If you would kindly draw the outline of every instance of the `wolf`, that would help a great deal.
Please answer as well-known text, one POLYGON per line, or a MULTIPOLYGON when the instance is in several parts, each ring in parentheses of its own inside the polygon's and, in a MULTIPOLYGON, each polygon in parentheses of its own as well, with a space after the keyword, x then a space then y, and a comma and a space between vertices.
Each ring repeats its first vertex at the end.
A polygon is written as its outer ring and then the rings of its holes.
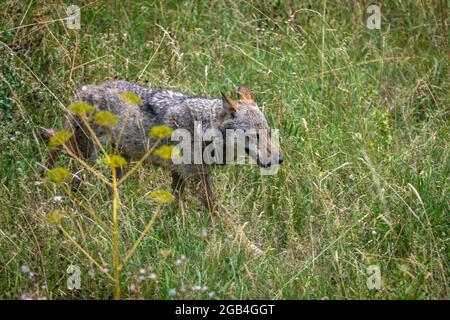
MULTIPOLYGON (((245 145, 245 151, 262 167, 268 167, 281 164, 283 160, 278 149, 269 138, 270 128, 266 119, 254 99, 248 87, 244 85, 237 87, 237 101, 224 94, 219 98, 211 98, 196 96, 165 89, 154 89, 145 87, 123 80, 109 80, 99 85, 86 85, 81 87, 74 96, 74 102, 85 102, 94 107, 96 111, 108 111, 118 116, 118 125, 110 130, 92 123, 92 128, 102 144, 106 144, 110 141, 115 141, 110 137, 120 135, 120 139, 115 147, 119 154, 129 162, 139 160, 156 142, 154 138, 149 137, 148 133, 154 126, 163 125, 174 129, 185 129, 194 137, 195 124, 200 124, 203 130, 212 129, 224 133, 228 130, 252 130, 256 132, 259 138, 264 143, 245 145), (132 92, 141 99, 142 104, 132 108, 121 98, 121 94, 132 92), (270 160, 263 160, 258 156, 261 151, 268 155, 270 160), (265 150, 257 150, 261 147, 265 150)), ((201 202, 209 211, 214 212, 217 208, 216 198, 211 187, 211 164, 201 163, 189 163, 175 164, 169 161, 164 162, 153 156, 148 161, 154 165, 162 165, 171 171, 173 193, 178 200, 182 195, 185 185, 189 185, 198 197, 201 202)), ((93 161, 100 151, 89 135, 81 120, 73 115, 66 117, 65 129, 73 133, 69 146, 80 158, 93 161)), ((61 149, 53 149, 50 155, 46 167, 51 167, 57 159, 61 149)), ((48 140, 57 130, 48 128, 42 130, 42 136, 48 140)), ((235 148, 224 143, 224 148, 235 148)))

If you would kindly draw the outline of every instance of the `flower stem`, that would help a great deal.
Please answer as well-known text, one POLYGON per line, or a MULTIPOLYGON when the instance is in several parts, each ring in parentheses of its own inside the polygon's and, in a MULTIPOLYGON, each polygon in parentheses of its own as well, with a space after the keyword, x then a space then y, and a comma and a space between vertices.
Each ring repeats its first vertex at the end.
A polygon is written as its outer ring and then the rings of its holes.
POLYGON ((88 130, 90 134, 90 135, 94 141, 98 146, 106 158, 108 155, 102 144, 98 138, 95 132, 92 128, 89 123, 89 120, 85 117, 87 116, 81 116, 82 120, 85 126, 88 130))
POLYGON ((160 211, 160 207, 159 205, 156 211, 148 222, 141 234, 130 250, 125 257, 122 264, 125 264, 128 260, 133 254, 141 242, 152 226, 158 215, 160 211))
POLYGON ((113 197, 113 254, 114 276, 114 299, 119 301, 120 297, 120 271, 119 250, 119 237, 118 233, 119 231, 118 220, 119 198, 119 194, 116 173, 116 168, 112 165, 112 175, 113 197))
POLYGON ((124 182, 127 178, 137 170, 142 164, 151 154, 159 143, 161 139, 158 139, 154 144, 141 158, 132 168, 125 173, 119 181, 118 183, 120 184, 124 182))
POLYGON ((72 237, 60 223, 59 226, 59 227, 62 232, 82 253, 95 265, 99 268, 101 272, 102 272, 110 279, 114 281, 114 278, 97 262, 82 246, 75 241, 72 237))
POLYGON ((103 182, 107 185, 111 185, 111 184, 102 174, 98 172, 83 160, 70 150, 71 149, 64 144, 63 143, 63 147, 68 154, 82 165, 89 171, 97 177, 103 182))
POLYGON ((85 210, 92 215, 93 218, 102 228, 107 230, 107 231, 111 230, 111 227, 107 225, 106 224, 90 206, 86 205, 80 201, 77 197, 73 195, 71 191, 67 186, 63 185, 62 186, 63 190, 71 200, 75 202, 79 207, 85 210))

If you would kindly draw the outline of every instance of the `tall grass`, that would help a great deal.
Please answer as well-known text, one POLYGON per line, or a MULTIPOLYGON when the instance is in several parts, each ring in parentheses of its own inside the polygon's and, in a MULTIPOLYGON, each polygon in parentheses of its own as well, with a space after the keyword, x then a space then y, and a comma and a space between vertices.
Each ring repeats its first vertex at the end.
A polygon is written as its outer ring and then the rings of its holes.
MULTIPOLYGON (((157 154, 164 148, 174 149, 169 146, 163 146, 157 149, 162 139, 171 135, 172 129, 162 126, 156 126, 152 128, 148 135, 156 140, 154 144, 126 173, 122 174, 127 164, 127 160, 117 153, 117 147, 111 147, 120 145, 121 136, 126 129, 126 119, 118 130, 119 134, 115 137, 113 128, 118 125, 118 116, 106 111, 99 111, 93 115, 94 107, 86 103, 74 102, 68 109, 72 116, 79 119, 90 138, 104 158, 106 164, 111 168, 110 182, 101 171, 94 168, 90 165, 77 154, 76 149, 80 147, 73 132, 62 130, 57 132, 50 138, 49 147, 54 149, 61 148, 107 187, 111 187, 112 209, 112 228, 101 219, 94 208, 87 204, 81 205, 83 200, 72 193, 67 183, 71 181, 72 175, 68 169, 60 167, 47 169, 45 182, 55 183, 65 192, 69 199, 87 211, 102 231, 110 231, 112 235, 110 243, 112 250, 112 261, 111 265, 114 271, 113 277, 88 251, 75 239, 71 235, 64 227, 61 220, 65 218, 74 218, 58 211, 49 212, 46 217, 49 222, 57 224, 63 235, 75 245, 85 256, 89 260, 114 283, 114 299, 121 299, 121 270, 125 267, 127 262, 134 253, 143 239, 147 234, 155 221, 160 211, 159 205, 149 220, 139 237, 125 255, 121 256, 119 233, 119 213, 122 204, 119 192, 120 185, 124 183, 126 179, 135 173, 139 168, 153 153, 157 154), (91 122, 102 127, 110 132, 110 138, 104 146, 92 127, 91 122)), ((174 196, 168 192, 163 190, 150 191, 149 199, 161 204, 168 203, 173 200, 174 196)), ((129 109, 136 107, 143 104, 139 97, 130 92, 126 92, 121 95, 129 109)))
MULTIPOLYGON (((0 159, 0 298, 26 297, 56 299, 113 298, 114 285, 71 240, 93 255, 100 266, 109 270, 113 249, 111 233, 101 231, 87 207, 93 207, 101 220, 111 218, 110 188, 66 154, 58 163, 84 180, 75 200, 52 184, 40 184, 38 172, 49 150, 38 134, 41 126, 62 128, 65 110, 78 86, 117 77, 153 87, 166 87, 199 95, 218 96, 244 82, 252 89, 272 128, 280 128, 283 164, 276 176, 260 176, 257 168, 237 165, 218 168, 214 173, 214 191, 238 230, 242 230, 265 253, 255 257, 223 221, 211 225, 211 218, 189 194, 181 206, 169 205, 154 223, 152 232, 142 236, 142 232, 158 206, 144 195, 151 189, 168 189, 171 179, 163 170, 140 166, 120 189, 121 207, 118 217, 119 251, 127 253, 139 239, 140 245, 121 272, 122 298, 182 298, 427 299, 448 298, 449 215, 448 68, 447 1, 400 1, 380 4, 382 16, 381 30, 368 30, 365 25, 367 2, 317 1, 205 1, 116 1, 81 2, 82 30, 68 30, 59 19, 65 16, 61 1, 29 2, 6 1, 1 12, 0 159), (66 212, 71 218, 62 220, 69 239, 45 220, 47 212, 66 212), (67 266, 78 265, 81 271, 81 290, 67 290, 67 266), (380 265, 382 286, 380 290, 368 290, 367 267, 380 265)), ((88 165, 105 174, 113 175, 102 159, 88 165)))

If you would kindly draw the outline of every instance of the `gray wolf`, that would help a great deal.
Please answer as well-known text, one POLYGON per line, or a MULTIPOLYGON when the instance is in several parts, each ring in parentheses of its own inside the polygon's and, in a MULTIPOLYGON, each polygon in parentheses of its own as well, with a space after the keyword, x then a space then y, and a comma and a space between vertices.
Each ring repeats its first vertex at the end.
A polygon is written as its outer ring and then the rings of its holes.
MULTIPOLYGON (((265 142, 261 144, 273 161, 269 163, 258 160, 258 151, 252 147, 246 146, 245 151, 262 167, 267 167, 274 163, 280 164, 283 160, 278 150, 270 141, 267 135, 270 129, 267 121, 254 99, 248 87, 241 85, 237 90, 237 101, 224 94, 219 98, 210 99, 205 97, 195 96, 169 90, 146 88, 130 82, 121 80, 111 80, 98 85, 85 85, 75 94, 74 101, 85 102, 93 106, 97 111, 102 110, 109 111, 119 117, 119 124, 110 130, 91 124, 101 143, 106 144, 110 141, 114 141, 111 136, 117 135, 124 125, 119 144, 116 146, 119 154, 129 161, 139 160, 155 142, 155 138, 150 138, 147 134, 152 127, 158 125, 165 125, 175 130, 180 128, 185 129, 194 134, 194 123, 201 123, 203 130, 211 128, 224 132, 228 130, 254 130, 261 133, 258 138, 265 142), (142 104, 133 109, 120 98, 120 94, 130 92, 138 96, 142 100, 142 104)), ((149 160, 152 164, 163 165, 171 171, 173 192, 176 197, 181 197, 185 185, 189 185, 206 208, 213 212, 217 207, 210 180, 211 165, 202 164, 174 164, 170 162, 163 163, 154 156, 149 160)), ((82 122, 72 116, 66 119, 66 129, 73 132, 71 147, 83 159, 91 160, 95 159, 99 151, 85 130, 82 122)), ((56 149, 51 152, 47 167, 52 166, 61 150, 56 149)), ((55 129, 44 129, 42 133, 43 137, 48 139, 55 133, 55 129)))

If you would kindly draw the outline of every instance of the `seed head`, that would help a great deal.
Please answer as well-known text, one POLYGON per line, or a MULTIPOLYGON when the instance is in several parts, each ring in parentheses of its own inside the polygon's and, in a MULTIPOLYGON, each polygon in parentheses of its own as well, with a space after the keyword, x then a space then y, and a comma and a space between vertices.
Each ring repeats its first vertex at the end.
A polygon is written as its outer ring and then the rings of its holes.
POLYGON ((95 123, 101 126, 105 127, 109 127, 116 126, 118 122, 118 116, 111 113, 112 112, 105 111, 101 111, 94 115, 93 120, 95 123))
POLYGON ((58 146, 63 145, 71 138, 73 134, 72 133, 65 130, 61 130, 54 134, 50 139, 49 143, 49 147, 54 147, 58 146))
POLYGON ((54 211, 49 213, 48 213, 46 217, 47 222, 55 224, 59 224, 64 216, 65 215, 58 211, 54 211))
POLYGON ((154 190, 156 191, 152 191, 149 195, 149 198, 161 204, 164 204, 172 202, 174 198, 174 196, 170 193, 164 190, 154 190))
POLYGON ((127 162, 122 156, 118 155, 111 155, 113 156, 108 156, 105 160, 105 162, 109 165, 114 168, 118 168, 118 167, 122 168, 122 167, 126 166, 127 162))
POLYGON ((84 102, 75 102, 70 105, 68 109, 73 113, 77 114, 79 116, 83 116, 91 114, 94 112, 94 108, 89 104, 84 102))
POLYGON ((162 146, 155 151, 155 155, 160 157, 163 159, 167 160, 169 159, 178 157, 180 153, 178 149, 173 146, 169 145, 165 145, 167 146, 162 146))
POLYGON ((125 93, 121 93, 120 95, 123 101, 129 105, 142 105, 143 103, 142 99, 138 96, 135 94, 131 92, 123 92, 125 93))
POLYGON ((156 137, 161 139, 172 135, 173 131, 173 129, 169 127, 165 126, 155 126, 150 130, 149 135, 151 137, 156 137))
POLYGON ((66 168, 60 167, 58 167, 47 171, 45 176, 47 180, 53 182, 57 184, 61 183, 67 180, 70 176, 70 171, 66 168))

